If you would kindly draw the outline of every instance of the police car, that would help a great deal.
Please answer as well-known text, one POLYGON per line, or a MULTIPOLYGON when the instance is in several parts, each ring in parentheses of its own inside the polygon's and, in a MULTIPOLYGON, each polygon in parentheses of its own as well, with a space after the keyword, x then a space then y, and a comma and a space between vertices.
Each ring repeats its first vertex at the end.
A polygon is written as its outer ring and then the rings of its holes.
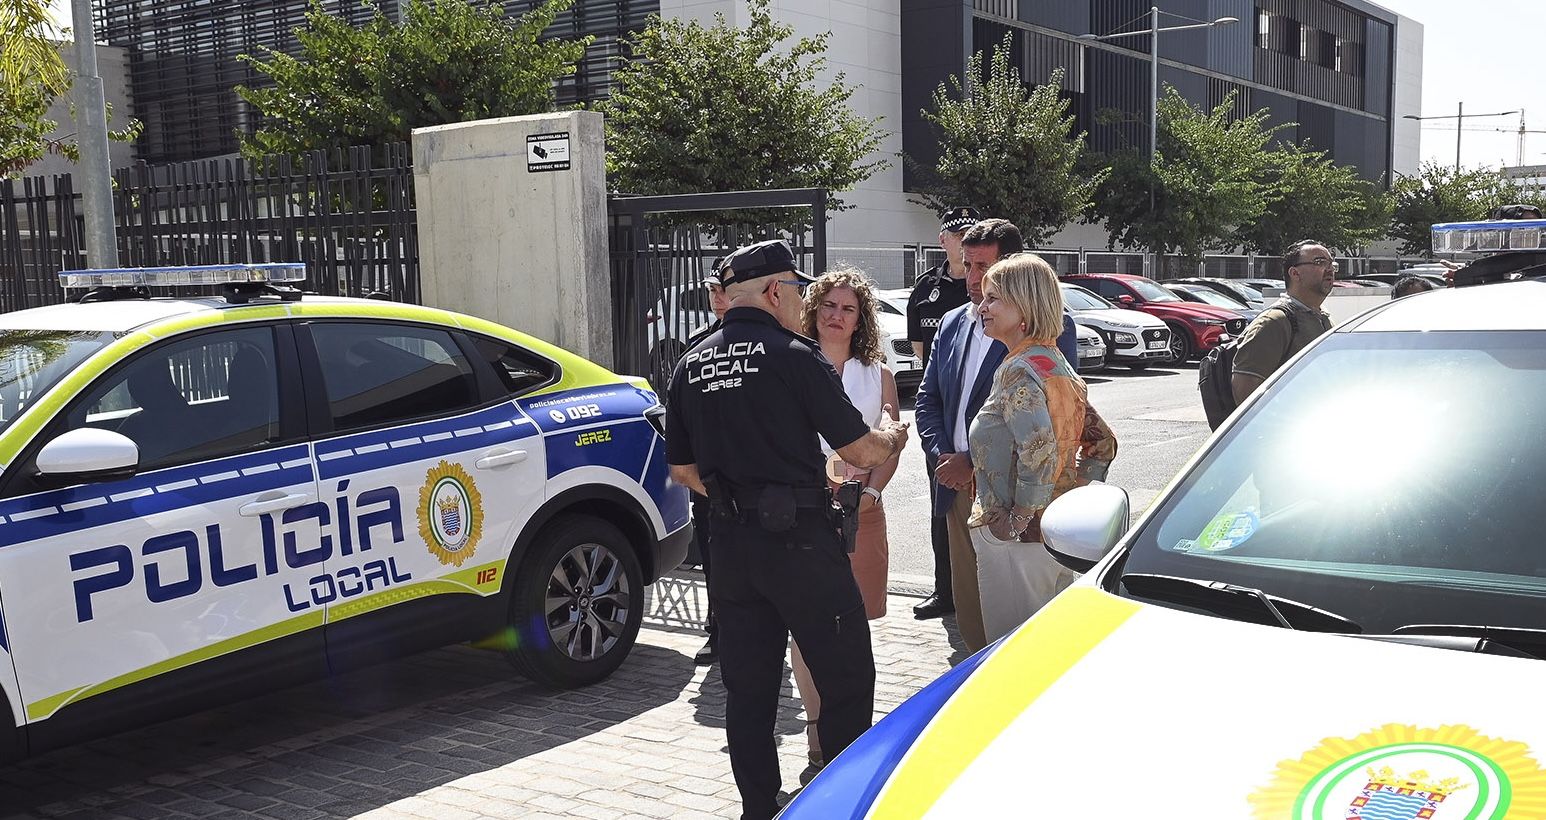
POLYGON ((1094 485, 1069 491, 1046 509, 1042 532, 1060 562, 1086 574, 1017 630, 968 659, 903 703, 827 766, 785 810, 784 819, 1013 817, 1358 819, 1546 818, 1546 712, 1539 707, 1546 676, 1546 550, 1541 549, 1541 502, 1546 476, 1546 279, 1431 292, 1388 302, 1328 332, 1279 370, 1225 423, 1131 528, 1127 495, 1115 486, 1094 485), (1348 418, 1378 418, 1379 424, 1346 425, 1348 418))
POLYGON ((642 379, 620 376, 544 342, 493 323, 441 310, 379 301, 302 295, 290 285, 305 277, 299 264, 65 272, 64 287, 90 289, 78 302, 0 315, 0 693, 0 753, 13 757, 446 643, 479 640, 506 653, 522 673, 544 684, 575 687, 605 678, 625 659, 639 630, 646 584, 682 560, 690 536, 687 491, 668 481, 660 404, 642 379), (146 298, 162 285, 223 285, 225 298, 146 298))

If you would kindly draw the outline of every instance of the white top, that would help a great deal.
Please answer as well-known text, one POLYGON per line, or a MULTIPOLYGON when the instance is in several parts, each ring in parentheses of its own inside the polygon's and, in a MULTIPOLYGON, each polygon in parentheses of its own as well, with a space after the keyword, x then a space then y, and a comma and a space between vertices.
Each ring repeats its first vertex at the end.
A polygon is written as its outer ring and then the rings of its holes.
MULTIPOLYGON (((881 363, 864 364, 855 358, 851 358, 844 363, 840 374, 846 394, 851 402, 859 411, 866 424, 873 430, 880 424, 884 404, 883 400, 881 363)), ((834 451, 823 437, 820 442, 823 453, 829 457, 834 451)))
POLYGON ((970 449, 968 433, 971 420, 966 416, 968 400, 984 362, 991 343, 986 334, 975 303, 966 309, 971 322, 971 332, 968 338, 963 367, 960 375, 961 385, 953 436, 954 453, 969 453, 970 449))

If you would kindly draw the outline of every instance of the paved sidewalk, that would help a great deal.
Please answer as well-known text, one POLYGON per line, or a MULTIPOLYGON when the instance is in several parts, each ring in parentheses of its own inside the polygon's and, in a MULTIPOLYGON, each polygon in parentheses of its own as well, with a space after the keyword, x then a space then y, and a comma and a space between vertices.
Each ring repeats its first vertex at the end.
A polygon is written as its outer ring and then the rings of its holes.
MULTIPOLYGON (((233 817, 308 818, 363 816, 375 820, 490 818, 693 818, 738 816, 739 804, 724 748, 724 695, 716 667, 695 667, 691 658, 704 639, 697 627, 706 599, 699 574, 684 571, 655 585, 636 650, 611 679, 583 690, 551 693, 522 680, 498 655, 465 647, 446 649, 66 750, 0 770, 0 817, 93 818, 233 817)), ((872 624, 877 668, 877 719, 964 656, 952 622, 913 620, 914 597, 892 594, 886 617, 872 624)), ((806 764, 803 714, 788 682, 778 724, 785 788, 794 789, 806 764)))

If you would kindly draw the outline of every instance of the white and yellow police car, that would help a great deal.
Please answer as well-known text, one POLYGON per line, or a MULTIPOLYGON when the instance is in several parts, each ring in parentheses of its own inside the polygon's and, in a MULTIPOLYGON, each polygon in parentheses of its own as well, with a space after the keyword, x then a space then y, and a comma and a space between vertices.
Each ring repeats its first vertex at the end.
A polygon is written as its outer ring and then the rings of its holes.
POLYGON ((1048 507, 1041 530, 1061 562, 1086 574, 1016 631, 960 664, 901 705, 828 765, 785 810, 784 820, 863 818, 1092 818, 1474 820, 1546 818, 1546 713, 1535 700, 1546 688, 1546 551, 1540 542, 1546 475, 1546 281, 1534 280, 1422 293, 1386 303, 1323 336, 1277 372, 1218 431, 1131 528, 1126 493, 1114 486, 1075 488, 1048 507))
POLYGON ((446 311, 390 302, 304 295, 287 284, 305 278, 300 265, 245 265, 65 272, 64 287, 90 289, 78 302, 0 315, 0 693, 0 754, 13 757, 449 642, 488 640, 507 653, 521 673, 552 686, 579 686, 606 677, 626 658, 639 630, 646 584, 681 561, 691 535, 686 491, 667 480, 661 407, 649 386, 501 325, 446 311), (221 285, 225 298, 148 298, 162 285, 221 285))

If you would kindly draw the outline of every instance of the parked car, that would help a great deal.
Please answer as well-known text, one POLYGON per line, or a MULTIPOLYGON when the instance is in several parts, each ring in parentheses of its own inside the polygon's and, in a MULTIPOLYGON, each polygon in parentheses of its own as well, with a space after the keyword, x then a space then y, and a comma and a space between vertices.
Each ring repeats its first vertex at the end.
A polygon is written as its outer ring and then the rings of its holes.
POLYGON ((1164 321, 1141 311, 1118 308, 1086 288, 1064 282, 1060 286, 1066 306, 1073 312, 1076 323, 1100 333, 1105 343, 1107 364, 1120 364, 1135 370, 1142 370, 1152 364, 1170 361, 1170 328, 1164 321))
POLYGON ((1253 319, 1261 312, 1261 308, 1252 308, 1242 305, 1236 300, 1207 286, 1192 284, 1178 284, 1166 282, 1165 287, 1185 301, 1210 305, 1234 311, 1249 320, 1253 319))
POLYGON ((1394 273, 1375 273, 1361 275, 1361 279, 1378 282, 1383 286, 1393 286, 1402 279, 1412 275, 1424 280, 1437 287, 1448 287, 1450 283, 1444 276, 1438 274, 1418 272, 1409 269, 1394 273))
POLYGON ((1117 305, 1148 313, 1164 321, 1171 328, 1170 347, 1171 360, 1181 362, 1205 354, 1227 338, 1244 330, 1247 321, 1239 312, 1209 305, 1185 301, 1153 280, 1133 274, 1072 274, 1062 277, 1062 281, 1083 286, 1117 305))
POLYGON ((1107 349, 1100 333, 1076 322, 1075 327, 1077 339, 1078 360, 1075 366, 1077 373, 1102 369, 1106 365, 1107 349))
POLYGON ((1272 299, 1277 297, 1267 295, 1265 292, 1268 289, 1274 289, 1280 293, 1286 289, 1286 284, 1284 280, 1267 278, 1253 278, 1247 279, 1236 280, 1263 293, 1264 299, 1272 299))
POLYGON ((81 301, 0 315, 0 614, 0 760, 40 751, 437 646, 488 638, 526 676, 549 686, 578 687, 607 678, 629 654, 639 629, 649 584, 682 561, 692 534, 686 489, 670 481, 664 458, 664 409, 644 379, 621 375, 523 333, 474 317, 410 304, 308 295, 287 285, 305 277, 302 265, 232 265, 189 268, 65 272, 65 288, 91 288, 81 301), (228 288, 226 297, 148 298, 152 288, 190 283, 228 288))
POLYGON ((1214 277, 1189 277, 1170 281, 1165 284, 1178 284, 1201 285, 1212 289, 1228 297, 1238 305, 1258 311, 1266 308, 1266 300, 1261 291, 1240 281, 1214 277))
POLYGON ((881 289, 877 291, 880 314, 880 323, 889 336, 886 341, 887 353, 887 364, 891 368, 900 388, 904 386, 914 388, 921 382, 923 373, 922 360, 914 354, 911 342, 908 338, 906 311, 910 291, 905 289, 881 289))
POLYGON ((1134 818, 1546 818, 1546 713, 1536 708, 1546 677, 1546 562, 1537 539, 1546 462, 1539 411, 1546 403, 1546 284, 1524 281, 1437 291, 1386 303, 1320 337, 1255 392, 1131 526, 1127 492, 1102 483, 1070 490, 1046 509, 1040 531, 1056 559, 1084 575, 1017 630, 964 661, 900 705, 828 765, 785 807, 784 820, 1002 816, 1134 818), (1443 434, 1413 408, 1443 408, 1443 434), (1348 680, 1377 679, 1375 695, 1348 680), (1364 416, 1381 419, 1375 426, 1343 422, 1364 416))

